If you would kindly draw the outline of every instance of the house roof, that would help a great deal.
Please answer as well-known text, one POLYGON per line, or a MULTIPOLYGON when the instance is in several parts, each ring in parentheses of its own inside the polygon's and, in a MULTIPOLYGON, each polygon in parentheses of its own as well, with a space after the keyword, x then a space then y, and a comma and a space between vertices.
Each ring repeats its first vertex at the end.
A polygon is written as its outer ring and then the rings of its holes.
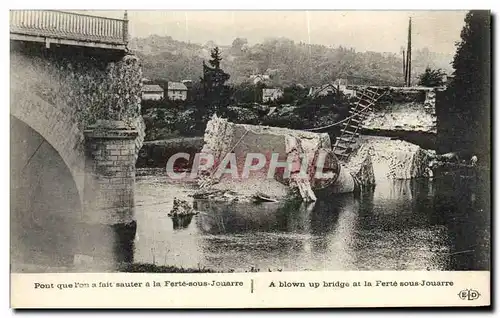
POLYGON ((270 76, 266 74, 258 74, 256 75, 250 75, 250 80, 252 80, 254 84, 257 84, 259 82, 265 82, 270 80, 270 76))
POLYGON ((283 93, 283 91, 279 88, 264 88, 263 91, 263 95, 267 96, 271 96, 277 94, 283 93))
POLYGON ((315 95, 320 94, 320 93, 329 89, 337 90, 337 88, 334 84, 328 83, 318 87, 311 87, 309 94, 310 95, 315 95))
POLYGON ((262 91, 262 96, 265 97, 269 97, 276 96, 278 99, 282 94, 283 96, 283 90, 280 88, 263 88, 262 91))
POLYGON ((143 85, 142 90, 142 92, 164 92, 163 88, 161 86, 157 85, 143 85))
POLYGON ((180 82, 168 82, 168 90, 188 90, 188 89, 185 84, 184 84, 180 82))
POLYGON ((270 76, 266 74, 255 74, 257 75, 253 74, 255 75, 250 75, 250 78, 253 79, 257 78, 266 79, 270 79, 270 76))
POLYGON ((334 85, 343 85, 347 86, 348 84, 348 83, 347 79, 343 78, 339 78, 335 81, 334 85))

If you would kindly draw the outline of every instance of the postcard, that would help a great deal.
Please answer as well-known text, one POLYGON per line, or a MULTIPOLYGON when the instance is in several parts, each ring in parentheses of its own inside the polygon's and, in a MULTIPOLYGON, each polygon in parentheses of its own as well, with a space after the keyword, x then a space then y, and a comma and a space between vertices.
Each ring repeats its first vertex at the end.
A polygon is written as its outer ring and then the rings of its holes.
POLYGON ((350 11, 328 10, 301 11, 47 10, 10 10, 10 228, 11 308, 317 308, 490 306, 491 234, 491 12, 486 10, 454 11, 350 11))

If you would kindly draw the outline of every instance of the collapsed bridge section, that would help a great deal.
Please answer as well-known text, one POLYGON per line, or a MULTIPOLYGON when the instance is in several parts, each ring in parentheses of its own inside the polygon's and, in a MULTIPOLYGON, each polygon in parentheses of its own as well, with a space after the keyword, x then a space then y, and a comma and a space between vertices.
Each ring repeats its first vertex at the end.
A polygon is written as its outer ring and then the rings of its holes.
POLYGON ((200 187, 235 191, 240 196, 248 198, 263 193, 274 198, 282 198, 294 193, 299 196, 305 201, 316 201, 315 191, 320 189, 329 188, 333 193, 351 192, 361 187, 373 184, 373 174, 370 159, 363 160, 357 159, 356 164, 349 166, 339 162, 333 152, 328 134, 308 132, 283 128, 239 124, 235 124, 221 118, 214 116, 207 124, 202 152, 213 157, 213 165, 203 171, 204 176, 200 178, 200 187))
POLYGON ((428 163, 432 154, 416 145, 403 141, 380 137, 362 136, 346 161, 340 161, 334 153, 328 134, 273 127, 239 124, 232 123, 214 115, 207 125, 202 153, 211 157, 211 163, 198 161, 193 168, 197 171, 199 184, 203 190, 209 189, 224 192, 232 192, 234 197, 243 200, 263 195, 274 200, 279 200, 289 196, 298 197, 305 201, 316 201, 318 193, 346 193, 358 191, 389 179, 411 179, 425 176, 428 163))

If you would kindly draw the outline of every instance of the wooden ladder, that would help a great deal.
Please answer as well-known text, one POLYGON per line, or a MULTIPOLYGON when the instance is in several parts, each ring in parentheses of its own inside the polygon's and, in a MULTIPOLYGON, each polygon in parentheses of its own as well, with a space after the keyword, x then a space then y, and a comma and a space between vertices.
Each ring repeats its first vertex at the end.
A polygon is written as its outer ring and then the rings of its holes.
POLYGON ((359 135, 359 131, 363 122, 367 115, 373 112, 373 106, 387 91, 380 88, 372 88, 366 87, 359 96, 357 93, 357 101, 353 107, 349 111, 349 115, 346 120, 342 124, 341 135, 335 139, 336 141, 333 147, 333 151, 339 160, 346 162, 352 150, 352 145, 356 143, 356 140, 359 135))

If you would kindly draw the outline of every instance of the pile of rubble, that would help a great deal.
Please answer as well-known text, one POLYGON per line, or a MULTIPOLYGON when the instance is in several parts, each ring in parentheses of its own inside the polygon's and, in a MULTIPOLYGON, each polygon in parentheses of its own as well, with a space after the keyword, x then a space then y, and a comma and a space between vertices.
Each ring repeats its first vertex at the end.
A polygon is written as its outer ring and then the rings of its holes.
MULTIPOLYGON (((207 124, 202 152, 214 156, 215 165, 201 173, 200 186, 204 191, 208 188, 219 193, 231 192, 231 197, 237 196, 239 202, 252 200, 265 194, 269 200, 280 200, 286 197, 298 197, 305 201, 316 201, 315 190, 328 188, 332 193, 352 192, 359 188, 373 183, 373 171, 369 157, 361 153, 353 159, 352 164, 341 165, 331 151, 331 143, 328 134, 322 133, 316 133, 273 127, 236 124, 215 116, 207 124), (266 162, 258 169, 252 169, 245 178, 240 177, 244 174, 248 154, 261 154, 265 156, 266 162), (225 167, 229 164, 236 164, 237 176, 231 173, 217 174, 218 169, 225 167), (283 168, 274 169, 272 161, 289 162, 288 167, 289 175, 284 173, 288 170, 283 168), (236 160, 232 162, 225 159, 228 154, 234 154, 236 160), (317 166, 321 166, 322 176, 318 177, 317 166), (318 164, 320 159, 322 164, 318 164)), ((221 195, 221 200, 227 200, 228 195, 221 195)))
POLYGON ((202 152, 213 156, 215 164, 199 172, 198 182, 200 189, 194 197, 217 201, 253 201, 257 199, 267 201, 278 201, 288 198, 298 198, 304 201, 317 201, 317 193, 344 193, 353 192, 373 186, 388 179, 407 179, 427 176, 429 163, 433 157, 431 153, 409 142, 383 137, 371 137, 361 142, 359 146, 351 155, 346 163, 339 162, 331 149, 331 143, 328 134, 294 130, 283 128, 237 124, 232 123, 215 115, 207 124, 202 152), (246 158, 248 154, 262 154, 266 161, 260 165, 246 158), (287 162, 286 166, 278 167, 272 164, 273 160, 283 163, 287 162), (231 155, 235 156, 233 160, 226 159, 231 155), (248 170, 249 164, 254 166, 248 170))
POLYGON ((407 179, 423 177, 427 176, 427 168, 432 158, 432 154, 416 145, 402 140, 395 140, 385 137, 372 137, 364 142, 358 151, 369 153, 373 168, 375 183, 382 182, 388 179, 407 179))

